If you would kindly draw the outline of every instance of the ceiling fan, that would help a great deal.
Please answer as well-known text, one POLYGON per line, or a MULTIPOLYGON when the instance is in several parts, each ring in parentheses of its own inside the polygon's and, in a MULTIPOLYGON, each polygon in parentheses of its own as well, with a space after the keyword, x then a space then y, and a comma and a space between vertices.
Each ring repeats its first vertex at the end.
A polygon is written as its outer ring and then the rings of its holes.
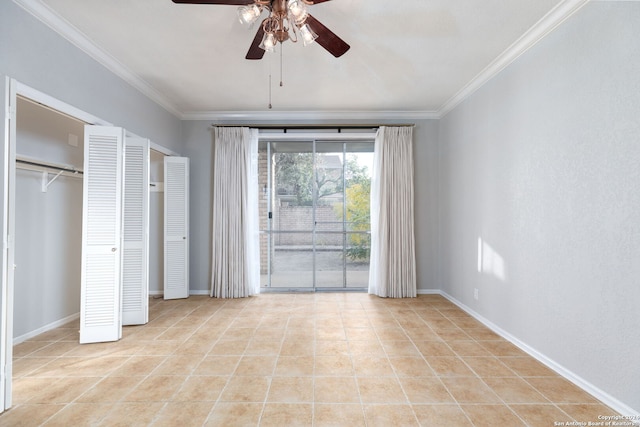
POLYGON ((246 59, 253 60, 262 59, 265 52, 273 52, 277 44, 289 40, 296 42, 300 39, 305 46, 315 41, 335 57, 340 57, 349 50, 350 46, 306 11, 308 6, 331 0, 173 0, 174 3, 183 4, 212 4, 241 6, 237 9, 240 22, 250 25, 257 21, 265 9, 269 12, 269 16, 263 20, 246 55, 246 59))

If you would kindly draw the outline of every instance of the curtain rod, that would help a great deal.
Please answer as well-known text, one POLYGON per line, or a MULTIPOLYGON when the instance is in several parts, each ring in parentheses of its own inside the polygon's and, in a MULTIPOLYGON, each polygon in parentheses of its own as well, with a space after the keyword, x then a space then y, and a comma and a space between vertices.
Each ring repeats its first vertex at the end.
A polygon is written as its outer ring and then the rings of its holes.
POLYGON ((347 125, 326 124, 316 125, 289 125, 241 124, 232 125, 228 124, 212 124, 212 127, 245 127, 261 129, 282 129, 286 132, 288 130, 305 130, 328 129, 336 129, 340 132, 341 130, 374 129, 384 126, 389 127, 415 127, 415 124, 377 124, 347 125))

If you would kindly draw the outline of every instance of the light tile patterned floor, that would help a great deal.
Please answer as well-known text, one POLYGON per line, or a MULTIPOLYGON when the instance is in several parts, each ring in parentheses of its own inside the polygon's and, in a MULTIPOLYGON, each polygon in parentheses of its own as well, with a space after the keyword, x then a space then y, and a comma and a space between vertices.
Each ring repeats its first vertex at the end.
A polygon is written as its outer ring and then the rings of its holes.
POLYGON ((390 300, 357 293, 332 293, 324 294, 266 294, 242 300, 219 300, 201 296, 176 301, 150 300, 150 321, 146 326, 124 327, 124 338, 116 343, 78 345, 78 322, 50 331, 14 347, 14 408, 0 416, 0 426, 202 426, 520 426, 554 426, 554 422, 595 421, 599 415, 611 415, 613 411, 499 337, 441 296, 421 296, 415 299, 390 300))

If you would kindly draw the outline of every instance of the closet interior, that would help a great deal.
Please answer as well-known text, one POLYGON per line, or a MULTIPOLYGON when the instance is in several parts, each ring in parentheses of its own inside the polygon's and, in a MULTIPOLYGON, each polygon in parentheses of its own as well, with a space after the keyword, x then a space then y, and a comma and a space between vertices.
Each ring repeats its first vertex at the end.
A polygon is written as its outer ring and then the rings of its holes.
MULTIPOLYGON (((85 123, 77 119, 23 97, 18 97, 16 108, 15 179, 15 230, 13 344, 17 344, 43 332, 79 318, 81 309, 81 277, 83 230, 83 185, 87 175, 84 170, 85 140, 85 123)), ((148 295, 163 296, 164 287, 164 154, 152 149, 149 153, 148 270, 148 295)))

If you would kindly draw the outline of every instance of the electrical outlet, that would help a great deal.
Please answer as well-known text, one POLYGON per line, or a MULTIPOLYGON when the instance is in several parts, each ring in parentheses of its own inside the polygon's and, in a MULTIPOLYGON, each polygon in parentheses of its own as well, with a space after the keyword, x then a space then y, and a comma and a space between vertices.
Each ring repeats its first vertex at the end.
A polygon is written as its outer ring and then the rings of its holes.
POLYGON ((477 300, 479 299, 479 291, 476 287, 474 290, 474 299, 477 300))

